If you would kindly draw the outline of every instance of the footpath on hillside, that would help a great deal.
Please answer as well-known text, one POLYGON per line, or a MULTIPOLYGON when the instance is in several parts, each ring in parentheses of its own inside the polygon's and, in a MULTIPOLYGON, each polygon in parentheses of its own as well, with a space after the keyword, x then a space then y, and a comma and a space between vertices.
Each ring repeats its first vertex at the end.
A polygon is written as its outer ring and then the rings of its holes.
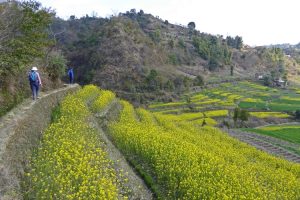
POLYGON ((22 199, 20 192, 20 180, 24 173, 24 169, 26 165, 28 156, 32 154, 32 149, 38 145, 43 131, 49 124, 51 120, 51 113, 54 107, 58 105, 61 100, 68 94, 76 91, 80 88, 78 84, 71 85, 65 85, 65 87, 47 92, 41 92, 40 98, 34 101, 30 98, 26 99, 20 104, 5 115, 0 118, 0 199, 22 199))
MULTIPOLYGON (((0 119, 0 199, 21 199, 21 197, 14 193, 20 191, 20 179, 24 172, 24 167, 27 161, 27 156, 31 154, 32 149, 36 147, 42 136, 43 131, 49 124, 52 110, 64 97, 67 93, 75 91, 79 89, 79 85, 75 84, 45 93, 41 93, 41 98, 35 101, 27 99, 0 119), (11 194, 17 195, 11 198, 11 194)), ((131 190, 130 199, 152 199, 153 197, 151 192, 144 183, 144 182, 136 173, 110 139, 108 134, 105 131, 105 121, 109 121, 109 116, 118 109, 118 103, 114 101, 101 113, 91 118, 90 124, 98 131, 105 144, 110 159, 114 161, 114 164, 117 170, 123 170, 128 173, 128 185, 131 190)), ((230 135, 257 148, 277 156, 282 157, 291 161, 300 163, 300 156, 293 153, 288 149, 300 149, 300 146, 295 145, 275 138, 234 130, 228 130, 230 135)))
MULTIPOLYGON (((49 126, 51 117, 51 112, 68 93, 72 93, 80 88, 78 84, 73 84, 51 91, 40 94, 40 98, 34 101, 30 98, 26 99, 20 104, 5 115, 0 118, 0 199, 22 199, 20 183, 22 177, 24 173, 24 168, 26 165, 28 156, 31 154, 32 149, 36 148, 42 136, 44 129, 49 126)), ((116 169, 127 172, 128 183, 127 184, 130 190, 129 199, 152 199, 152 194, 145 184, 143 180, 139 177, 128 163, 124 157, 109 139, 103 130, 99 121, 98 117, 91 117, 91 124, 98 132, 105 144, 109 157, 114 163, 116 169)), ((115 104, 112 104, 103 112, 101 117, 105 117, 115 104)))

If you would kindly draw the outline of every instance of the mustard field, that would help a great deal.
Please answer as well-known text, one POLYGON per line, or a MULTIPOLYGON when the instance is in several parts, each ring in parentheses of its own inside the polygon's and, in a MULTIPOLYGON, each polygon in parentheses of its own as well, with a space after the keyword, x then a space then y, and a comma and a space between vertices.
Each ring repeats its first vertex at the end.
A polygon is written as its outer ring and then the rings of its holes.
MULTIPOLYGON (((58 121, 53 123, 45 132, 40 145, 34 152, 28 167, 30 169, 26 172, 24 183, 24 198, 27 199, 127 199, 119 190, 122 186, 122 179, 118 178, 123 176, 121 173, 117 174, 112 163, 108 157, 101 139, 95 130, 89 126, 88 119, 91 115, 85 102, 92 101, 97 96, 104 93, 94 86, 87 86, 75 95, 69 96, 61 103, 60 114, 58 121)), ((95 104, 102 108, 106 101, 102 103, 95 101, 95 104)))
POLYGON ((250 112, 250 115, 258 118, 266 118, 270 117, 279 118, 287 118, 291 116, 285 113, 275 112, 250 112))
MULTIPOLYGON (((198 199, 300 199, 300 165, 265 153, 235 139, 220 130, 211 126, 217 123, 214 119, 228 115, 228 109, 208 110, 197 113, 168 114, 161 112, 153 113, 141 108, 135 108, 128 102, 118 100, 113 92, 100 89, 94 86, 86 86, 74 95, 67 96, 61 104, 59 117, 46 130, 39 146, 33 153, 28 166, 23 183, 24 199, 127 199, 125 175, 121 173, 122 169, 116 170, 107 153, 107 149, 96 129, 91 126, 91 118, 106 109, 118 109, 118 115, 106 123, 106 134, 148 184, 155 196, 159 199, 185 199, 189 200, 198 199), (204 118, 210 126, 202 126, 204 118), (118 108, 112 107, 112 102, 119 104, 118 108)), ((243 98, 229 93, 221 95, 235 99, 243 98)), ((192 99, 208 99, 202 93, 192 99)), ((265 89, 258 86, 254 88, 265 89)))
POLYGON ((209 127, 201 128, 190 122, 174 122, 173 117, 169 118, 167 115, 157 114, 152 114, 145 110, 140 109, 136 110, 127 102, 122 101, 123 109, 120 115, 119 121, 113 122, 109 125, 111 136, 124 154, 129 155, 139 163, 155 178, 155 182, 159 187, 163 195, 163 199, 295 199, 300 198, 300 165, 289 162, 272 156, 257 150, 228 136, 217 129, 209 127))

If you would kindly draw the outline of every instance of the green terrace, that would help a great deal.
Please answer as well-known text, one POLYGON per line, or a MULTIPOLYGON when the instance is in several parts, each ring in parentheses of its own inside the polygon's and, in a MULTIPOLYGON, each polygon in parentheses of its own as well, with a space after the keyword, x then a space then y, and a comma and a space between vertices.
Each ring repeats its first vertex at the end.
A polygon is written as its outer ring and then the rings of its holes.
MULTIPOLYGON (((228 117, 234 108, 238 107, 242 109, 247 109, 250 113, 250 117, 261 118, 259 119, 270 118, 287 118, 291 117, 289 112, 294 112, 300 108, 300 95, 298 94, 296 89, 280 89, 263 86, 259 84, 246 81, 240 81, 242 82, 223 83, 214 88, 204 89, 200 92, 183 95, 180 101, 176 102, 161 103, 161 102, 149 105, 149 109, 154 112, 158 112, 164 114, 181 116, 180 119, 185 118, 180 115, 188 116, 186 120, 192 120, 194 115, 198 115, 198 118, 193 120, 203 121, 203 118, 219 119, 228 117), (205 117, 201 118, 199 113, 203 113, 205 117)), ((214 121, 215 122, 210 124, 215 124, 218 122, 214 121)))
MULTIPOLYGON (((291 142, 293 143, 300 144, 300 124, 293 124, 289 125, 280 125, 276 126, 276 125, 262 127, 258 128, 250 129, 242 129, 244 130, 270 136, 291 142)), ((299 151, 300 153, 300 148, 299 151)))

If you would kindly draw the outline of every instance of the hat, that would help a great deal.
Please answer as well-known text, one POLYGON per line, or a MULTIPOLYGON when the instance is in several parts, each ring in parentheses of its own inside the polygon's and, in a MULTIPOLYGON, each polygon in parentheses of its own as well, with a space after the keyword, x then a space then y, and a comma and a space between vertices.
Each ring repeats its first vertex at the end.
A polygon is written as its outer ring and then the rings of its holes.
POLYGON ((37 67, 32 67, 31 71, 32 70, 33 71, 37 71, 38 70, 37 67))

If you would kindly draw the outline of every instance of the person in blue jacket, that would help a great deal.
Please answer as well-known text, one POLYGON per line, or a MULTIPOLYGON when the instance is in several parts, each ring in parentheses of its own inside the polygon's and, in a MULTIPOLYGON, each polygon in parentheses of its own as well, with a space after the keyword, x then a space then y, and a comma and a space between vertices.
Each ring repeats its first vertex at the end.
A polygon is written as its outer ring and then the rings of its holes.
POLYGON ((32 92, 32 96, 33 100, 37 100, 35 99, 39 98, 38 95, 40 86, 42 86, 42 84, 40 76, 38 72, 36 71, 38 71, 37 67, 32 67, 31 71, 29 72, 28 77, 30 84, 30 85, 32 92))
POLYGON ((68 68, 69 84, 73 84, 74 80, 74 75, 73 68, 71 67, 68 68))

